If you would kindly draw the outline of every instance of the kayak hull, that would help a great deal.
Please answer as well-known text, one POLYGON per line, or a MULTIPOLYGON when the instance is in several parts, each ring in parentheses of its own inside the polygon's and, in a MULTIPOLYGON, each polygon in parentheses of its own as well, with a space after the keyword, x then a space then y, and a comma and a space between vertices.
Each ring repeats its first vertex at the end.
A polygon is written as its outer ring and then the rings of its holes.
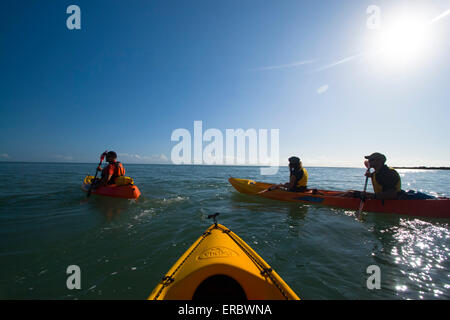
MULTIPOLYGON (((274 184, 257 182, 252 180, 244 179, 229 178, 230 184, 238 191, 245 194, 254 195, 274 200, 305 203, 312 204, 317 204, 358 211, 361 200, 359 198, 345 197, 339 196, 343 193, 340 191, 316 190, 308 190, 305 192, 292 192, 281 190, 276 190, 260 193, 274 184)), ((367 199, 364 203, 363 211, 368 212, 390 213, 415 216, 438 218, 450 218, 450 198, 436 198, 438 199, 414 200, 387 200, 367 199)))
MULTIPOLYGON (((132 199, 136 199, 140 197, 141 193, 139 189, 135 184, 120 185, 120 186, 113 184, 104 186, 92 190, 91 193, 92 194, 117 198, 132 199)), ((92 176, 87 176, 84 180, 81 189, 86 192, 88 192, 90 188, 91 184, 92 176)))
POLYGON ((283 300, 299 300, 298 296, 294 292, 268 264, 250 247, 240 238, 230 230, 222 225, 214 224, 199 238, 192 245, 178 260, 154 289, 148 299, 153 300, 283 300))

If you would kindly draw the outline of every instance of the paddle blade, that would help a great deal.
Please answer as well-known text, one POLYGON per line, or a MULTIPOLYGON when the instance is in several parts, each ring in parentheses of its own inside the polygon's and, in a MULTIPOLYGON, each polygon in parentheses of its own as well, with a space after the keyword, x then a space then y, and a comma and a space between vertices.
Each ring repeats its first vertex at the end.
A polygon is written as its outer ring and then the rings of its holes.
POLYGON ((105 152, 101 154, 100 159, 101 163, 103 161, 107 153, 107 149, 105 152))

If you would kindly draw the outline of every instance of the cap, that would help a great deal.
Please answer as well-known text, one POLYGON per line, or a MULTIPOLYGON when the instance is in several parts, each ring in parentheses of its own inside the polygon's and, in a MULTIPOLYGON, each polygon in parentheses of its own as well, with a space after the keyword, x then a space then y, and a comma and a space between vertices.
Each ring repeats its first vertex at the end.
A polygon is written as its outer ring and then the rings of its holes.
POLYGON ((293 156, 291 157, 287 160, 291 163, 299 163, 300 161, 301 160, 297 157, 293 156))
POLYGON ((380 153, 376 152, 374 153, 370 154, 372 155, 365 156, 365 159, 372 160, 381 160, 383 163, 386 162, 386 158, 385 155, 384 155, 380 153))

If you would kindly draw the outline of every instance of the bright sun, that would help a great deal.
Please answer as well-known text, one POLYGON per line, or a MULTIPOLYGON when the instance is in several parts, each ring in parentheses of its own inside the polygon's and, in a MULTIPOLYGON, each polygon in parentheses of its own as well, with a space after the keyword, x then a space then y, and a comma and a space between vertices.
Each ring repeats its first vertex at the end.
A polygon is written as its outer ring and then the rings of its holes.
POLYGON ((406 20, 399 21, 382 32, 381 41, 381 48, 382 54, 386 55, 389 58, 397 61, 408 60, 419 56, 425 46, 425 39, 424 35, 425 31, 424 25, 412 19, 404 19, 406 20))
POLYGON ((376 57, 391 66, 404 66, 418 63, 421 58, 425 58, 427 50, 430 48, 429 37, 429 23, 418 15, 399 15, 390 23, 383 24, 381 29, 377 36, 373 47, 376 57))

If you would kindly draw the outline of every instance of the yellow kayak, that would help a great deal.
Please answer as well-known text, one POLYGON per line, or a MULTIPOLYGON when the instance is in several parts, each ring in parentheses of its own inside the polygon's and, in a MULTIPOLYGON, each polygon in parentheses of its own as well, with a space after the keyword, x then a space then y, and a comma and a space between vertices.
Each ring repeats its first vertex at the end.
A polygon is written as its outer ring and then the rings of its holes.
POLYGON ((267 263, 249 246, 239 237, 223 225, 215 223, 200 237, 192 245, 178 260, 154 289, 148 299, 153 300, 284 300, 300 300, 295 293, 267 263))

